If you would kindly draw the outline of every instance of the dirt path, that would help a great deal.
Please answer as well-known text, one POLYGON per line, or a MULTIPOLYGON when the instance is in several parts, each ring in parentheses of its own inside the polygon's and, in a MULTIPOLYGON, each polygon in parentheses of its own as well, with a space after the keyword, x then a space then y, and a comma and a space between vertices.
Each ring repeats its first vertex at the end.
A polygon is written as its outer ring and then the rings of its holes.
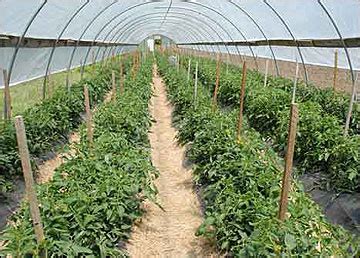
POLYGON ((159 191, 158 198, 161 205, 164 209, 164 211, 152 203, 146 203, 145 208, 147 212, 142 220, 135 228, 127 246, 130 257, 211 257, 211 248, 204 243, 201 239, 196 237, 195 233, 202 220, 199 202, 193 188, 191 171, 183 166, 184 154, 184 148, 177 146, 175 138, 176 132, 171 123, 172 106, 168 103, 166 96, 165 87, 161 79, 156 72, 156 67, 154 67, 154 73, 153 84, 155 96, 151 100, 150 108, 152 115, 156 121, 152 126, 151 131, 149 135, 152 148, 152 161, 161 174, 155 183, 159 191))

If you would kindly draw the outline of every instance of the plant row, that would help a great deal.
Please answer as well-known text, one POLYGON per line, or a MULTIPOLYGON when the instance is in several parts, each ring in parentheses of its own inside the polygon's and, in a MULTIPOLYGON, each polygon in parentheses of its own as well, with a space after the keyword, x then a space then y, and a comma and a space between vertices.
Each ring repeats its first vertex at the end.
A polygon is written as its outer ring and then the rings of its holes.
MULTIPOLYGON (((104 95, 108 92, 111 86, 111 72, 114 68, 118 75, 119 71, 119 63, 114 61, 106 66, 96 65, 91 74, 87 78, 73 84, 69 92, 64 85, 60 85, 52 97, 26 110, 23 115, 26 128, 29 150, 30 154, 33 159, 40 158, 49 152, 54 151, 59 144, 66 142, 69 134, 72 131, 82 122, 81 113, 84 112, 84 102, 83 91, 84 85, 88 86, 91 98, 91 105, 93 106, 99 103, 104 99, 104 95)), ((10 182, 17 175, 21 175, 21 165, 17 147, 15 129, 13 121, 0 121, 0 195, 11 188, 10 182)), ((127 58, 125 65, 127 72, 131 60, 127 58)))
POLYGON ((263 142, 259 133, 245 125, 241 142, 236 141, 236 126, 238 110, 224 112, 211 110, 211 99, 207 88, 199 86, 197 103, 194 107, 193 99, 194 85, 186 82, 186 73, 182 70, 178 73, 176 69, 170 66, 165 57, 157 56, 158 66, 168 88, 169 98, 175 106, 175 122, 179 130, 178 139, 181 144, 189 144, 188 157, 194 164, 194 176, 197 184, 201 186, 201 196, 205 203, 205 219, 198 231, 198 235, 215 239, 218 247, 222 251, 236 257, 288 257, 292 256, 323 257, 350 257, 357 252, 353 237, 340 227, 333 226, 325 220, 319 208, 303 191, 296 181, 292 184, 286 221, 282 222, 277 220, 277 216, 282 173, 278 167, 279 160, 277 154, 263 142))
POLYGON ((40 246, 36 243, 34 233, 29 214, 28 204, 24 202, 21 209, 12 219, 12 223, 6 228, 3 238, 7 245, 2 254, 10 254, 14 257, 24 257, 25 255, 38 256, 40 250, 46 250, 48 257, 118 257, 127 255, 120 248, 121 243, 127 239, 133 222, 142 215, 141 203, 145 198, 153 200, 156 192, 152 182, 157 173, 151 163, 149 142, 147 136, 151 120, 148 110, 148 102, 152 94, 150 85, 152 76, 151 62, 147 61, 140 69, 135 80, 127 79, 125 93, 117 96, 116 100, 103 105, 96 111, 94 119, 94 141, 91 149, 89 149, 84 126, 81 131, 81 141, 77 148, 76 154, 56 170, 53 180, 48 183, 38 186, 37 190, 40 206, 41 216, 45 233, 45 240, 40 246))
MULTIPOLYGON (((327 90, 322 90, 300 84, 297 89, 296 101, 299 105, 299 121, 295 154, 295 159, 299 170, 303 172, 322 172, 325 177, 323 181, 328 188, 338 191, 360 191, 360 135, 355 133, 355 126, 359 121, 359 106, 355 106, 351 135, 347 137, 343 136, 343 121, 349 98, 339 93, 334 93, 327 90)), ((271 139, 276 149, 281 152, 285 151, 288 129, 289 111, 292 93, 291 94, 292 81, 282 78, 269 78, 269 87, 264 87, 263 78, 258 71, 248 71, 245 101, 245 112, 248 118, 250 125, 263 135, 271 139)), ((218 100, 223 107, 238 107, 242 72, 239 68, 231 67, 229 73, 224 72, 224 67, 221 72, 218 100)), ((213 92, 215 79, 216 63, 208 59, 201 59, 199 67, 199 80, 213 92)))

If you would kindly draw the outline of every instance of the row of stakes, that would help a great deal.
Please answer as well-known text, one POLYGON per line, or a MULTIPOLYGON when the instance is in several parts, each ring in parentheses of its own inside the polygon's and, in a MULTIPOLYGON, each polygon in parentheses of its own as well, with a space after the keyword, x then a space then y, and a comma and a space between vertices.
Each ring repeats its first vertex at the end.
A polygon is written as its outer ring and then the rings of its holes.
MULTIPOLYGON (((296 74, 295 74, 290 113, 290 119, 288 128, 289 132, 287 142, 287 147, 285 159, 285 166, 283 174, 281 194, 280 198, 278 215, 278 219, 283 222, 286 218, 286 214, 288 207, 288 198, 291 186, 291 176, 292 172, 297 126, 299 116, 298 111, 298 106, 295 101, 297 83, 298 79, 299 66, 297 62, 296 69, 296 74)), ((238 142, 241 142, 241 135, 243 123, 243 116, 245 92, 247 73, 247 67, 246 62, 243 62, 242 69, 242 76, 240 94, 238 119, 237 120, 237 130, 236 134, 238 142)), ((215 87, 212 99, 212 109, 214 112, 217 108, 217 100, 220 78, 220 58, 218 54, 217 58, 216 69, 216 76, 215 87)), ((195 69, 194 94, 193 98, 195 109, 196 107, 196 102, 198 83, 198 75, 199 63, 196 61, 195 69)), ((187 79, 190 82, 191 74, 191 59, 188 60, 187 79)), ((267 75, 266 74, 264 86, 266 86, 267 75)), ((180 67, 180 62, 178 58, 177 66, 180 67)), ((266 65, 268 68, 268 63, 266 65)))
MULTIPOLYGON (((32 222, 37 242, 40 246, 45 239, 43 227, 40 214, 39 204, 36 193, 35 183, 31 166, 30 157, 27 142, 26 132, 23 117, 21 116, 15 116, 15 125, 17 141, 25 183, 26 192, 26 196, 29 203, 32 222)), ((84 89, 84 103, 86 115, 87 137, 88 145, 90 152, 93 147, 93 131, 92 112, 90 104, 90 100, 88 87, 85 84, 84 89)), ((112 102, 116 100, 117 90, 115 71, 112 71, 111 81, 112 81, 111 98, 112 102)), ((121 96, 124 92, 124 79, 123 66, 120 60, 120 85, 119 90, 121 96)), ((140 63, 140 58, 134 56, 133 60, 132 75, 135 79, 140 63)), ((46 256, 43 252, 40 256, 46 256)))
MULTIPOLYGON (((37 241, 40 245, 45 239, 40 214, 39 205, 37 200, 34 180, 30 162, 30 158, 27 144, 25 127, 22 116, 16 116, 15 121, 16 133, 20 157, 25 181, 27 197, 30 205, 30 210, 34 229, 37 241)), ((291 185, 291 178, 297 126, 299 116, 298 111, 298 106, 295 101, 296 88, 298 77, 299 66, 297 62, 296 67, 296 74, 295 74, 292 100, 291 104, 286 155, 285 158, 285 166, 282 181, 282 187, 279 205, 278 219, 283 222, 286 218, 286 214, 288 205, 288 198, 291 185)), ((246 62, 243 62, 242 76, 240 98, 239 102, 240 106, 237 128, 237 138, 240 142, 243 120, 243 113, 247 71, 246 62)), ((84 96, 86 116, 87 134, 87 139, 91 150, 93 143, 92 112, 90 106, 90 101, 88 88, 84 86, 84 96)), ((217 96, 220 79, 220 58, 217 54, 216 77, 215 89, 213 94, 212 107, 214 111, 217 109, 217 96)), ((5 83, 4 97, 5 103, 5 110, 4 115, 5 119, 11 119, 11 105, 9 85, 5 83)), ((133 57, 132 77, 135 78, 140 62, 140 57, 137 52, 133 57)), ((194 95, 193 100, 196 109, 196 102, 198 83, 198 69, 199 63, 196 62, 195 72, 194 95)), ((116 100, 116 89, 115 72, 112 70, 112 99, 116 100)), ((120 63, 120 93, 124 92, 124 86, 123 67, 120 63)), ((334 88, 336 83, 337 73, 337 51, 335 55, 334 84, 334 88)), ((266 69, 265 73, 264 86, 267 86, 268 68, 268 61, 266 61, 266 69)), ((189 59, 187 79, 189 82, 191 71, 191 59, 189 59)), ((5 82, 7 82, 7 72, 3 69, 3 77, 5 82)), ((180 65, 178 61, 178 70, 180 65)))

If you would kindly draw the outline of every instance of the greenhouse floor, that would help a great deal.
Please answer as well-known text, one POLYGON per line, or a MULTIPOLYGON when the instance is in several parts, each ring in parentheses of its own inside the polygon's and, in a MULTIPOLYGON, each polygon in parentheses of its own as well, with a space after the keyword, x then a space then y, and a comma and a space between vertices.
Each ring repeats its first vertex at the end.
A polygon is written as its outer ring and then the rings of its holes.
POLYGON ((154 95, 150 104, 150 109, 155 122, 152 126, 149 136, 152 149, 152 159, 153 163, 160 173, 159 177, 155 182, 159 192, 158 197, 159 206, 149 202, 145 204, 146 213, 142 219, 135 227, 127 247, 130 257, 211 257, 211 248, 202 240, 194 235, 202 220, 202 215, 199 201, 193 187, 191 170, 186 165, 184 161, 185 157, 185 149, 176 144, 176 131, 172 126, 172 109, 171 105, 167 100, 165 87, 160 77, 154 72, 153 86, 154 88, 154 95))
POLYGON ((313 200, 322 208, 324 213, 327 218, 331 223, 341 225, 345 228, 356 234, 360 234, 360 193, 342 193, 338 194, 333 192, 320 189, 319 184, 320 174, 310 175, 312 174, 304 174, 301 178, 305 191, 310 194, 313 200))

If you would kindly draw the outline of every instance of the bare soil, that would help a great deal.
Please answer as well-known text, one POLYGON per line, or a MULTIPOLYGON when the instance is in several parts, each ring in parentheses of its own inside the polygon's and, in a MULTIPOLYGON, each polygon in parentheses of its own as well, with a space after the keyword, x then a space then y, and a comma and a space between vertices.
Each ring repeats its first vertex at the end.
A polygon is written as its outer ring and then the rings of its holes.
POLYGON ((127 247, 130 257, 216 257, 214 250, 209 243, 207 243, 202 239, 195 236, 196 231, 203 220, 199 201, 193 187, 192 176, 191 170, 183 165, 184 161, 185 149, 177 145, 175 140, 176 132, 171 123, 172 115, 172 106, 168 103, 164 84, 158 75, 155 65, 153 83, 154 95, 150 104, 150 109, 153 117, 156 121, 152 126, 149 136, 152 149, 152 159, 153 163, 160 172, 160 176, 155 182, 158 189, 158 200, 163 210, 153 203, 145 203, 146 213, 141 222, 136 225, 133 231, 127 247))

